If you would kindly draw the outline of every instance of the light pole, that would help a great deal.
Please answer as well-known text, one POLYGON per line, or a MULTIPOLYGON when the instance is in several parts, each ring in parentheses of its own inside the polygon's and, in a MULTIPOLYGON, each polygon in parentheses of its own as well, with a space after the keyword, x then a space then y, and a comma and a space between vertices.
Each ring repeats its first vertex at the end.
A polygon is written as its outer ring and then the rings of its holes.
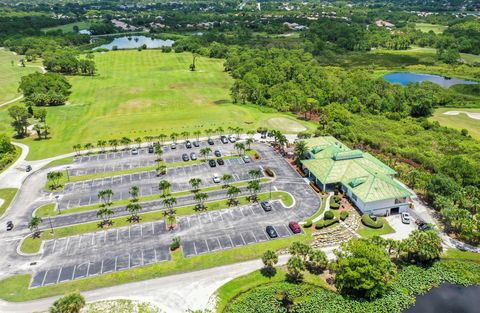
POLYGON ((59 212, 58 214, 61 214, 61 209, 59 203, 59 195, 57 195, 55 196, 57 207, 57 208, 59 212))
POLYGON ((269 197, 271 201, 272 198, 272 183, 270 180, 270 184, 269 197))
POLYGON ((49 221, 51 230, 50 233, 53 234, 54 234, 53 225, 51 219, 51 218, 52 217, 48 216, 49 221))
POLYGON ((70 166, 67 166, 66 169, 67 179, 69 183, 70 181, 69 172, 70 166))

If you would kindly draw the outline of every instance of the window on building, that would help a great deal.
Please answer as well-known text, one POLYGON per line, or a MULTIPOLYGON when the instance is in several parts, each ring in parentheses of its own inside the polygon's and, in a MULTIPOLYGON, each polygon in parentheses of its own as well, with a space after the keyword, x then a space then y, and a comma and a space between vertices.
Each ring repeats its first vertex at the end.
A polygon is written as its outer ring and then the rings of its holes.
POLYGON ((352 199, 355 201, 357 201, 357 196, 356 195, 352 193, 352 199))

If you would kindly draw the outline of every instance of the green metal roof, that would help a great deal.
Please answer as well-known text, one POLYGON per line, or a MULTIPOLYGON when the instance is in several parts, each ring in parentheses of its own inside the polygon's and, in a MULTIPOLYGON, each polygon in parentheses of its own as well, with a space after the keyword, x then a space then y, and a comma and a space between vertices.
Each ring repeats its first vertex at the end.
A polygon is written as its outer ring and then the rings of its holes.
POLYGON ((325 184, 339 183, 340 182, 350 189, 360 199, 364 202, 368 202, 386 199, 410 196, 411 194, 405 187, 393 179, 392 176, 397 173, 385 164, 370 154, 357 150, 351 150, 333 137, 319 137, 305 140, 314 158, 309 160, 303 160, 301 161, 318 180, 325 184))

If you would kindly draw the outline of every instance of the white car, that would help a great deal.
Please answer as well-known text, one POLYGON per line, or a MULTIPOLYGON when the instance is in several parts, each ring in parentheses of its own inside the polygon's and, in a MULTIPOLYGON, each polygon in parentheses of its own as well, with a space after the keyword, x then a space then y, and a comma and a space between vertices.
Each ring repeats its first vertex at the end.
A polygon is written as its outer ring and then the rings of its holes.
POLYGON ((243 159, 245 163, 250 163, 251 160, 249 156, 243 156, 243 159))
POLYGON ((132 155, 138 155, 138 149, 134 148, 132 150, 132 155))
POLYGON ((220 177, 216 172, 214 175, 213 173, 213 182, 216 183, 220 183, 221 180, 220 177))
POLYGON ((403 212, 402 211, 401 216, 402 223, 406 224, 410 224, 411 220, 411 218, 410 214, 406 212, 403 212))

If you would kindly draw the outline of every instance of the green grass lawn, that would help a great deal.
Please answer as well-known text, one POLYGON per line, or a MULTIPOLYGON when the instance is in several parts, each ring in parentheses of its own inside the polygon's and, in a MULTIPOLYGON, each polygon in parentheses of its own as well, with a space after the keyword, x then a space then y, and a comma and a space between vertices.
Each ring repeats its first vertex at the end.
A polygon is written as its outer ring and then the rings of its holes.
MULTIPOLYGON (((187 69, 193 58, 190 53, 163 53, 158 50, 130 50, 95 54, 95 60, 99 73, 94 77, 70 77, 72 92, 68 105, 48 108, 47 122, 51 128, 51 139, 44 141, 37 141, 34 136, 20 141, 31 147, 28 159, 35 160, 73 151, 72 146, 77 143, 95 143, 100 139, 118 139, 124 136, 132 138, 171 133, 215 128, 221 126, 225 129, 238 126, 247 129, 256 129, 260 126, 270 125, 285 131, 297 131, 305 126, 310 129, 314 128, 314 123, 305 123, 286 113, 278 113, 271 109, 250 105, 237 105, 232 103, 229 90, 233 80, 223 69, 224 60, 199 57, 196 61, 198 72, 191 72, 187 69)), ((6 111, 0 110, 0 123, 6 121, 4 128, 12 133, 6 111)))
POLYGON ((437 34, 440 34, 444 32, 448 27, 449 26, 435 24, 423 23, 416 23, 415 26, 415 28, 422 31, 423 32, 427 32, 432 31, 437 34))
POLYGON ((446 251, 441 258, 443 259, 450 260, 461 260, 470 261, 478 263, 480 263, 480 254, 478 253, 466 251, 459 251, 461 250, 451 248, 446 251))
MULTIPOLYGON (((24 239, 21 244, 20 250, 25 253, 37 253, 41 246, 42 241, 50 239, 71 236, 101 230, 98 226, 99 221, 69 226, 57 228, 55 228, 53 234, 48 230, 42 231, 39 237, 35 238, 29 236, 24 239)), ((159 210, 157 211, 139 214, 142 223, 164 219, 163 210, 159 210)), ((272 199, 280 199, 286 206, 290 206, 294 202, 290 194, 283 192, 272 192, 272 199)), ((228 208, 227 200, 220 200, 218 201, 206 202, 207 210, 212 211, 228 208)), ((195 209, 195 205, 190 205, 176 208, 176 215, 179 216, 189 215, 198 213, 195 209)), ((119 227, 131 225, 131 223, 127 220, 128 216, 126 217, 118 217, 112 219, 113 227, 119 227)), ((245 196, 237 198, 239 201, 239 205, 244 205, 250 203, 245 196)), ((263 193, 258 195, 259 201, 265 200, 269 199, 269 193, 263 193)), ((48 204, 41 207, 42 210, 53 210, 54 205, 48 204)))
POLYGON ((442 125, 459 130, 463 129, 467 129, 469 133, 473 138, 480 139, 480 120, 471 118, 464 113, 461 113, 457 115, 448 115, 442 114, 449 111, 459 111, 475 113, 480 114, 480 109, 466 108, 439 108, 436 109, 432 118, 430 119, 437 121, 442 125))
POLYGON ((71 23, 54 27, 44 28, 40 29, 44 32, 51 31, 60 30, 64 33, 74 33, 73 27, 77 25, 80 30, 84 29, 88 29, 92 23, 91 21, 81 21, 79 22, 71 23))
MULTIPOLYGON (((0 49, 0 104, 4 103, 17 97, 22 94, 17 90, 19 83, 21 77, 29 74, 39 70, 35 68, 29 67, 22 67, 18 66, 19 61, 23 57, 15 55, 11 52, 6 50, 0 49)), ((0 126, 0 133, 4 127, 10 126, 7 124, 0 126)), ((0 125, 3 123, 0 119, 0 125)))
POLYGON ((365 238, 373 238, 371 237, 394 233, 395 231, 388 223, 384 218, 380 217, 377 218, 381 220, 385 223, 384 224, 383 227, 379 229, 376 229, 368 227, 362 224, 361 225, 359 229, 357 231, 358 234, 365 238))
POLYGON ((72 164, 73 162, 74 157, 72 156, 68 157, 67 157, 60 159, 52 161, 45 165, 43 168, 47 168, 56 166, 61 165, 65 165, 72 164))
POLYGON ((19 189, 13 188, 7 188, 3 189, 0 189, 0 199, 3 199, 4 201, 2 205, 0 207, 0 217, 4 214, 6 210, 9 206, 11 202, 15 196, 18 190, 19 189))

